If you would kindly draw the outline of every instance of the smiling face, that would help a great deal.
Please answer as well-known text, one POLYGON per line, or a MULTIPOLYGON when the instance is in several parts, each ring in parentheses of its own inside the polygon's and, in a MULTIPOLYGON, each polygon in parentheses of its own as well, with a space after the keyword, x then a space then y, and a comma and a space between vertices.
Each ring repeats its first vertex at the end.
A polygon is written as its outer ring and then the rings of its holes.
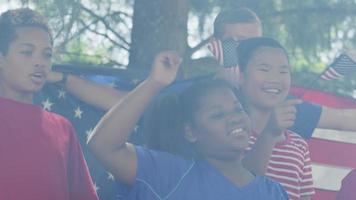
POLYGON ((240 79, 241 83, 241 87, 248 104, 251 106, 257 107, 265 109, 273 109, 276 105, 285 100, 289 90, 291 82, 290 67, 288 59, 285 53, 282 49, 278 48, 266 47, 259 47, 254 53, 251 58, 248 62, 245 71, 241 75, 240 79))
POLYGON ((238 158, 248 145, 250 129, 250 122, 248 117, 234 93, 228 88, 221 87, 213 89, 207 94, 200 98, 199 107, 194 117, 194 122, 190 127, 190 134, 193 136, 196 147, 200 153, 206 158, 222 160, 228 160, 238 158))
POLYGON ((43 85, 45 84, 47 75, 51 67, 52 50, 51 39, 49 33, 41 28, 31 27, 20 27, 16 29, 16 39, 10 44, 7 54, 0 53, 0 95, 9 98, 21 101, 31 101, 34 93, 42 89, 43 85))

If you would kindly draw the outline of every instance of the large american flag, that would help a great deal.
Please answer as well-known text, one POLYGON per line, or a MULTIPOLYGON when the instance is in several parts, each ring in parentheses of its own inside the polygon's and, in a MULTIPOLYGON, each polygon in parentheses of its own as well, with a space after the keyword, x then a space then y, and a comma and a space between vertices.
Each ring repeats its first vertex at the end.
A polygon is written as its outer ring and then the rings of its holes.
MULTIPOLYGON (((314 183, 316 191, 316 193, 312 198, 316 200, 335 200, 336 195, 341 185, 343 179, 351 170, 356 168, 356 133, 354 130, 353 132, 340 130, 316 129, 313 134, 312 138, 308 140, 311 157, 314 183)), ((333 108, 346 109, 356 109, 356 99, 349 97, 343 97, 313 89, 311 89, 300 87, 292 87, 290 92, 294 95, 299 97, 301 93, 303 94, 302 99, 308 101, 333 108)))
MULTIPOLYGON (((90 105, 76 98, 70 94, 59 84, 47 84, 39 94, 35 98, 35 103, 41 106, 46 110, 60 114, 70 120, 76 130, 77 136, 81 144, 83 151, 85 157, 98 194, 101 200, 115 200, 115 190, 114 177, 104 169, 102 165, 92 156, 86 144, 87 139, 93 130, 93 129, 101 117, 105 112, 90 105)), ((132 89, 139 81, 134 79, 132 83, 123 83, 112 78, 108 77, 104 78, 100 77, 101 80, 110 80, 106 83, 114 86, 121 85, 125 89, 132 89)), ((135 142, 140 138, 137 134, 133 134, 134 138, 130 138, 135 142)))

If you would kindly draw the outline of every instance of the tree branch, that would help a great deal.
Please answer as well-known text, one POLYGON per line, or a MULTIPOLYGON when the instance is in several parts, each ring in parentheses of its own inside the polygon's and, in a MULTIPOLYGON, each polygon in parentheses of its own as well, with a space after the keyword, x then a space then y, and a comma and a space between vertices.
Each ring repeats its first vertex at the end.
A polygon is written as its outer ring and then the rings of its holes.
POLYGON ((94 13, 94 12, 82 5, 80 5, 82 9, 88 13, 92 16, 96 18, 101 22, 104 24, 105 28, 112 32, 112 33, 127 45, 130 46, 130 43, 126 41, 127 40, 118 33, 106 22, 105 18, 102 17, 94 13))
POLYGON ((261 17, 282 17, 288 15, 296 15, 300 14, 304 15, 317 14, 319 15, 324 14, 331 15, 356 16, 356 8, 355 6, 345 5, 341 5, 337 6, 332 6, 334 7, 326 6, 305 7, 300 7, 292 9, 283 10, 270 13, 262 14, 261 17))
POLYGON ((203 40, 198 44, 195 46, 188 49, 187 50, 186 55, 190 57, 190 56, 200 49, 208 43, 211 38, 212 37, 209 37, 203 40))

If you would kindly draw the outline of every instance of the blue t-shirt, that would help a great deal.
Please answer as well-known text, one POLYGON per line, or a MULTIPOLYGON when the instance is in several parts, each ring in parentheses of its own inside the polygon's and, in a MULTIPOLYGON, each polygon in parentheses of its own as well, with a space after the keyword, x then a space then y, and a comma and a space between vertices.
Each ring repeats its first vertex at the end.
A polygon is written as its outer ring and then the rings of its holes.
POLYGON ((238 187, 231 182, 223 175, 212 166, 206 162, 202 161, 187 160, 181 157, 167 153, 149 150, 141 147, 136 147, 136 153, 138 157, 138 165, 136 179, 133 186, 126 187, 118 183, 118 199, 133 200, 158 200, 162 199, 177 200, 235 200, 239 199, 250 200, 280 200, 288 199, 287 193, 284 190, 281 185, 262 176, 258 176, 251 182, 247 185, 242 187, 238 187))
POLYGON ((296 118, 294 124, 290 129, 291 130, 299 135, 304 138, 307 139, 311 138, 313 133, 319 122, 322 110, 322 107, 319 105, 304 101, 303 103, 296 106, 297 111, 296 118))

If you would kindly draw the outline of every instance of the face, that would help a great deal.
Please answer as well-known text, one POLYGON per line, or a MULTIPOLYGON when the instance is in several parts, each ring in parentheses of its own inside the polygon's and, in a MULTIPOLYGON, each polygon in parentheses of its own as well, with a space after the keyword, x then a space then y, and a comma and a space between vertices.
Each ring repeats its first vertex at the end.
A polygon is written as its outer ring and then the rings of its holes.
POLYGON ((225 24, 224 27, 224 32, 223 39, 232 38, 238 41, 238 40, 242 40, 254 37, 261 37, 262 35, 262 29, 260 23, 256 22, 253 22, 249 23, 243 23, 225 24))
POLYGON ((7 55, 0 54, 0 94, 5 97, 14 98, 19 98, 31 96, 42 88, 46 81, 46 78, 51 66, 52 48, 50 37, 46 31, 39 28, 29 27, 21 27, 16 29, 17 38, 10 44, 7 55))
POLYGON ((282 49, 267 47, 263 47, 258 49, 252 57, 247 66, 246 71, 240 74, 241 88, 249 104, 249 106, 262 108, 265 109, 272 109, 280 103, 285 100, 289 90, 291 81, 290 68, 289 62, 287 57, 282 49))
POLYGON ((250 122, 248 117, 237 98, 231 90, 227 88, 217 88, 201 99, 199 109, 195 116, 195 123, 191 126, 191 131, 195 138, 196 139, 195 144, 200 153, 206 158, 223 159, 233 159, 245 150, 248 145, 250 129, 250 122))

